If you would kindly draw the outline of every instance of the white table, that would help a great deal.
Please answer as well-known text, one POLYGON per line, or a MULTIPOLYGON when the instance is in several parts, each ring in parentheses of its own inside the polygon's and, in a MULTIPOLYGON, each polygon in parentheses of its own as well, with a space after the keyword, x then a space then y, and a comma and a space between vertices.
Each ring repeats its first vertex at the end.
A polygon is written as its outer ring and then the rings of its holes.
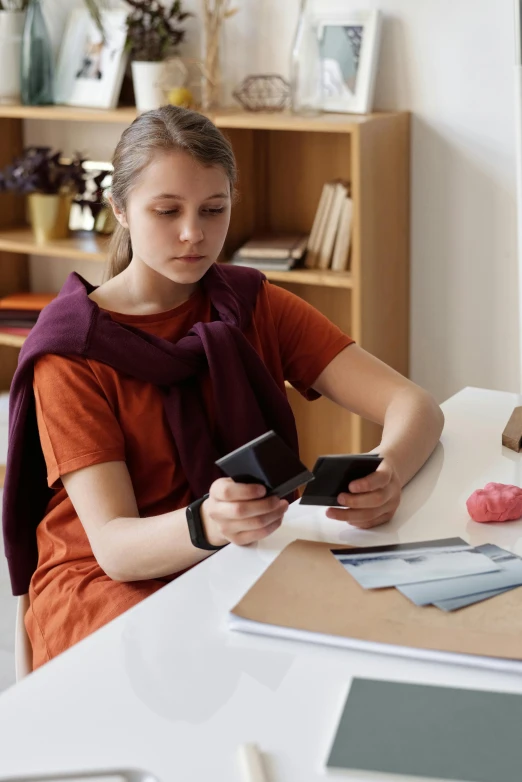
MULTIPOLYGON (((362 532, 325 518, 322 511, 293 505, 281 530, 256 548, 228 547, 0 696, 0 776, 88 768, 139 767, 156 774, 162 782, 239 782, 235 751, 241 742, 256 741, 266 756, 272 782, 308 782, 324 778, 323 763, 351 677, 358 676, 522 692, 522 676, 355 652, 316 645, 228 632, 227 613, 287 543, 299 538, 368 545, 460 535, 475 545, 490 541, 522 554, 522 522, 485 526, 470 521, 464 502, 472 491, 490 481, 519 484, 522 479, 522 456, 501 447, 501 433, 520 396, 467 388, 442 405, 447 419, 442 442, 424 469, 405 490, 401 508, 392 523, 373 531, 362 532)), ((347 777, 333 773, 327 778, 336 781, 347 777)))

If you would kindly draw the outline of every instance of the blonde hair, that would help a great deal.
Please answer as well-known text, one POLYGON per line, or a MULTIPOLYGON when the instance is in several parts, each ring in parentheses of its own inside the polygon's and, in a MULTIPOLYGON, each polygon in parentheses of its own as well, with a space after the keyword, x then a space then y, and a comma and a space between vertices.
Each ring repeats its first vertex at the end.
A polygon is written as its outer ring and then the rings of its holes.
MULTIPOLYGON (((167 105, 140 115, 123 133, 117 146, 112 161, 114 169, 112 177, 111 194, 114 203, 119 210, 126 212, 129 195, 140 174, 152 160, 155 153, 183 150, 204 166, 222 166, 229 180, 232 197, 238 175, 231 144, 211 121, 199 113, 171 105, 167 105)), ((110 241, 107 276, 108 280, 122 272, 129 264, 132 258, 132 244, 129 230, 118 222, 110 241)))

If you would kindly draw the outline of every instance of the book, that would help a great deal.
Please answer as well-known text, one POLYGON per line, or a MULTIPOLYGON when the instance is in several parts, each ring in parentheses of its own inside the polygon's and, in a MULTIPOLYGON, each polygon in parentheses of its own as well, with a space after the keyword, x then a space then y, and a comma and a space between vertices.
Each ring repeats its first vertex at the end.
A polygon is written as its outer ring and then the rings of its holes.
POLYGON ((348 193, 347 187, 340 182, 335 185, 334 193, 320 245, 317 267, 322 270, 326 270, 330 267, 335 240, 338 230, 342 207, 348 193))
POLYGON ((353 211, 353 200, 347 195, 343 201, 340 214, 338 230, 333 251, 332 258, 331 267, 333 271, 345 271, 349 269, 349 258, 353 211))
POLYGON ((522 744, 520 740, 520 726, 522 722, 522 696, 518 693, 499 692, 393 681, 354 678, 343 707, 333 743, 326 762, 326 768, 359 771, 397 775, 396 779, 406 780, 411 777, 468 782, 511 782, 519 778, 522 765, 522 744))
POLYGON ((261 271, 291 271, 295 266, 295 261, 292 259, 283 263, 274 263, 273 261, 262 259, 248 259, 234 258, 230 261, 232 265, 238 265, 257 269, 261 271))
POLYGON ((0 334, 12 335, 21 336, 28 336, 32 329, 28 327, 16 327, 0 326, 0 334))
POLYGON ((305 252, 308 238, 305 234, 272 235, 268 234, 263 236, 255 237, 249 240, 237 250, 237 256, 247 259, 252 258, 256 259, 260 258, 273 259, 286 259, 291 258, 300 259, 305 252))
POLYGON ((52 301, 56 298, 56 294, 50 294, 21 292, 6 296, 0 299, 0 309, 21 310, 40 311, 52 301))
POLYGON ((312 228, 309 235, 305 265, 308 268, 313 268, 315 261, 315 257, 317 252, 318 244, 319 227, 325 208, 329 190, 329 184, 325 183, 323 186, 313 222, 312 228))
POLYGON ((522 588, 513 589, 492 599, 452 612, 444 612, 434 606, 416 607, 396 588, 370 590, 362 588, 337 560, 332 551, 347 547, 325 543, 296 540, 283 550, 229 614, 229 627, 236 631, 280 637, 420 660, 457 664, 486 669, 522 673, 522 645, 512 619, 522 613, 522 588))
POLYGON ((17 309, 4 309, 0 308, 0 325, 14 325, 13 321, 19 322, 24 320, 24 324, 34 325, 40 315, 40 311, 17 309))
POLYGON ((288 271, 294 268, 298 262, 296 259, 291 257, 282 259, 258 257, 259 258, 245 258, 235 253, 229 262, 233 265, 239 265, 258 269, 261 271, 265 270, 268 271, 272 270, 279 271, 288 271))
POLYGON ((325 229, 336 190, 336 183, 328 182, 325 183, 312 229, 311 238, 308 243, 308 249, 305 263, 305 267, 310 269, 317 268, 319 259, 319 253, 322 243, 325 229))

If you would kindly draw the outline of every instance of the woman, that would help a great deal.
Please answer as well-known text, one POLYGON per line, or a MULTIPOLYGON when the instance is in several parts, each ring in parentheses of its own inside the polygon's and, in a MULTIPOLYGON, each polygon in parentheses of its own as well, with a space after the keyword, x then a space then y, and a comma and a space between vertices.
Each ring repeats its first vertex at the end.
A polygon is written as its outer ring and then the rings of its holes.
POLYGON ((12 392, 10 449, 4 510, 7 554, 19 594, 30 578, 30 607, 26 619, 36 668, 226 544, 246 545, 263 539, 280 527, 288 502, 264 495, 264 488, 218 477, 214 459, 271 428, 297 449, 295 425, 284 389, 286 379, 311 400, 322 393, 343 407, 385 426, 379 452, 385 458, 374 475, 352 483, 338 499, 344 507, 327 510, 328 517, 366 529, 389 521, 399 505, 401 489, 425 462, 439 439, 443 419, 439 408, 428 394, 357 346, 325 317, 296 296, 267 282, 258 271, 215 265, 227 234, 236 178, 235 160, 229 143, 208 118, 171 106, 143 114, 124 132, 116 149, 110 201, 118 222, 110 252, 110 279, 96 289, 72 274, 56 300, 45 309, 23 349, 12 392), (200 522, 203 548, 192 542, 187 523, 187 505, 200 522), (30 470, 34 477, 31 495, 21 489, 21 474, 30 470), (36 571, 29 552, 35 526, 38 551, 36 571), (45 469, 49 490, 41 493, 36 478, 45 469))

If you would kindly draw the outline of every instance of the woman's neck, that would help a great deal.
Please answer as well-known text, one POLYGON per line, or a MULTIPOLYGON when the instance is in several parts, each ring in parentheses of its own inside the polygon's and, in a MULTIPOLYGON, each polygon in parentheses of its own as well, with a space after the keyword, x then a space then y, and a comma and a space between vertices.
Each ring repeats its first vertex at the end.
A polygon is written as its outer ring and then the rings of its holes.
POLYGON ((140 315, 154 314, 174 309, 189 299, 199 286, 198 282, 191 284, 183 284, 172 281, 152 269, 137 258, 133 258, 128 267, 122 272, 98 288, 90 297, 102 308, 123 314, 140 315))
POLYGON ((138 259, 134 258, 121 275, 124 279, 122 281, 128 293, 130 303, 134 306, 141 309, 143 314, 152 314, 156 312, 165 311, 175 308, 188 300, 198 287, 198 283, 188 284, 177 283, 160 274, 138 259))

